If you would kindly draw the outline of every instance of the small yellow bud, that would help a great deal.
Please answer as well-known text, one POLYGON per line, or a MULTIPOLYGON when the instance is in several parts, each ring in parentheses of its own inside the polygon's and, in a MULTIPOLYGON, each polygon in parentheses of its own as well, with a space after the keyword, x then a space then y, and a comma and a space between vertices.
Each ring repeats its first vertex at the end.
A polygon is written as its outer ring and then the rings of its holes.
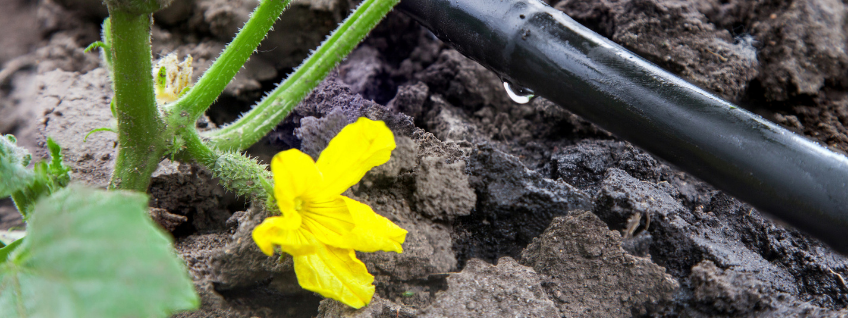
POLYGON ((161 105, 175 101, 191 86, 192 76, 193 69, 191 65, 193 59, 189 54, 182 62, 178 62, 177 53, 171 53, 159 60, 153 68, 153 74, 155 86, 155 92, 157 103, 161 105))

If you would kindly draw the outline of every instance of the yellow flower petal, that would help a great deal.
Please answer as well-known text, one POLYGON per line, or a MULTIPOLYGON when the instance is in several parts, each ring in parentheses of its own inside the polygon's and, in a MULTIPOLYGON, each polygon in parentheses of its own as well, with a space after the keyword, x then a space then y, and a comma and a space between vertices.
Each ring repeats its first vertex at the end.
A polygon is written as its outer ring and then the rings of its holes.
POLYGON ((325 244, 338 247, 344 247, 346 236, 354 227, 353 220, 346 204, 342 197, 337 195, 335 198, 326 201, 310 202, 305 203, 304 207, 301 213, 303 217, 303 228, 316 236, 318 240, 325 244))
POLYGON ((392 150, 396 147, 393 135, 383 121, 375 121, 362 117, 352 124, 348 125, 341 130, 337 136, 332 139, 317 161, 317 165, 324 177, 325 182, 320 191, 325 194, 338 195, 361 180, 364 175, 372 168, 388 161, 392 150))
POLYGON ((266 219, 263 223, 255 227, 252 232, 252 236, 254 241, 258 246, 263 253, 269 256, 274 255, 273 244, 271 241, 271 236, 273 236, 276 229, 268 222, 264 222, 268 220, 266 219))
POLYGON ((297 204, 311 199, 310 194, 315 193, 314 189, 323 183, 323 178, 321 173, 311 157, 296 149, 291 149, 279 153, 274 156, 271 163, 271 168, 274 180, 274 194, 280 210, 285 214, 290 211, 296 210, 300 208, 297 204))
POLYGON ((315 254, 294 257, 294 268, 300 285, 305 289, 316 292, 325 297, 334 299, 354 308, 360 308, 366 305, 371 301, 375 288, 372 284, 374 277, 368 273, 365 265, 357 259, 353 250, 328 247, 318 249, 315 254))
POLYGON ((385 251, 392 251, 398 253, 403 253, 402 245, 408 232, 395 224, 386 218, 374 212, 371 207, 355 200, 342 196, 347 205, 356 227, 347 234, 344 241, 348 244, 344 247, 366 252, 385 251))
POLYGON ((279 235, 273 238, 272 242, 276 245, 278 245, 282 251, 293 256, 311 255, 324 246, 313 234, 302 229, 295 230, 287 230, 281 231, 279 235))
POLYGON ((314 254, 316 249, 324 245, 317 240, 313 234, 299 227, 291 228, 291 221, 284 217, 268 217, 252 231, 252 237, 264 254, 271 256, 274 252, 273 247, 278 246, 285 252, 294 256, 303 255, 314 254))

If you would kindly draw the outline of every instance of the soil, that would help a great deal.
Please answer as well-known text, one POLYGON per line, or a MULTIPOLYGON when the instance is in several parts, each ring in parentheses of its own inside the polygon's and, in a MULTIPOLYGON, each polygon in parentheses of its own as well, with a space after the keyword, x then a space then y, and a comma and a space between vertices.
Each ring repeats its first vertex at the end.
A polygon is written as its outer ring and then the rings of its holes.
MULTIPOLYGON (((541 97, 522 105, 510 101, 498 76, 458 53, 402 14, 394 12, 274 130, 248 152, 266 162, 277 152, 295 147, 316 158, 341 127, 362 116, 385 121, 395 134, 398 146, 388 163, 375 169, 346 193, 409 231, 403 253, 357 253, 375 277, 376 294, 370 306, 357 311, 298 287, 290 257, 270 258, 259 252, 249 233, 267 215, 262 206, 226 192, 203 166, 163 161, 150 184, 151 216, 174 236, 176 249, 187 265, 202 300, 202 309, 174 317, 599 317, 658 316, 843 317, 848 313, 848 259, 811 237, 773 219, 541 97)), ((548 2, 583 24, 682 77, 844 154, 848 149, 848 20, 848 7, 842 1, 553 0, 548 2)), ((104 188, 114 162, 115 135, 103 131, 82 139, 89 130, 115 125, 108 108, 112 85, 96 54, 82 54, 82 49, 99 37, 98 26, 105 14, 99 0, 11 0, 0 3, 0 23, 8 35, 0 39, 0 133, 11 133, 37 156, 44 156, 47 136, 61 144, 76 181, 104 188)), ((343 0, 302 0, 295 3, 198 126, 206 130, 233 120, 286 75, 355 5, 343 0)), ((202 73, 247 18, 256 1, 185 0, 157 14, 152 38, 156 58, 173 51, 194 56, 196 76, 202 73)), ((9 199, 0 201, 0 229, 24 227, 9 199)))

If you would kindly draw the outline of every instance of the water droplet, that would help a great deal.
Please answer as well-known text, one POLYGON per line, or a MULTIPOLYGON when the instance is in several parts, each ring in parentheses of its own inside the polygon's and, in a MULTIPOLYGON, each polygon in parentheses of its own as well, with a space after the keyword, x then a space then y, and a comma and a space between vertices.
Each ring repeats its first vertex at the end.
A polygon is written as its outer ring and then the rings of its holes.
POLYGON ((527 88, 510 84, 508 81, 504 81, 503 84, 506 91, 511 100, 519 104, 525 104, 531 101, 535 96, 533 91, 527 88))

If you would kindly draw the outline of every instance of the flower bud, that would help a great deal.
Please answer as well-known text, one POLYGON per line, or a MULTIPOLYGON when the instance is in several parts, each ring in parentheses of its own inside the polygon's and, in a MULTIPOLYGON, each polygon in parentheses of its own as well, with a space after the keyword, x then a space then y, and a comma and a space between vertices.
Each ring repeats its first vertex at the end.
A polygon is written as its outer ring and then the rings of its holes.
POLYGON ((191 64, 193 60, 191 56, 187 55, 183 62, 178 62, 176 53, 171 53, 159 60, 153 68, 153 73, 155 92, 157 103, 161 105, 175 101, 191 86, 192 76, 193 70, 191 64))

